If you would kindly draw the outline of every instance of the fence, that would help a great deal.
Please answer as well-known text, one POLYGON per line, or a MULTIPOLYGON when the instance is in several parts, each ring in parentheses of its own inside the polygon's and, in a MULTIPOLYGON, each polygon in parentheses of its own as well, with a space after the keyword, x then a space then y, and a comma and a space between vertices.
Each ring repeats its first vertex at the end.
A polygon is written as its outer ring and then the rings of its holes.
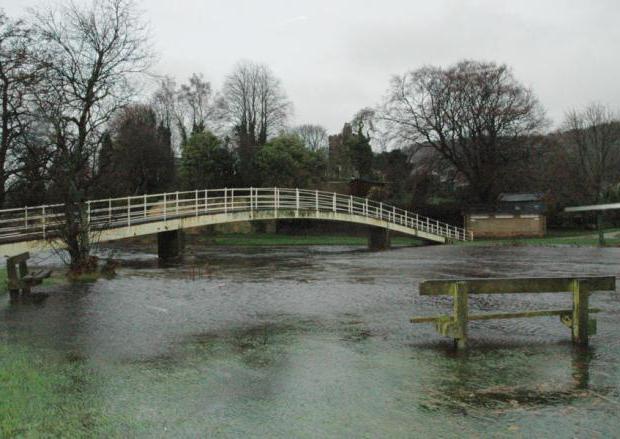
MULTIPOLYGON (((85 219, 90 228, 97 230, 120 227, 127 227, 146 222, 163 221, 184 217, 247 211, 266 211, 327 212, 362 216, 372 218, 454 240, 471 240, 474 236, 464 229, 372 200, 329 192, 300 189, 270 188, 225 188, 221 189, 208 189, 86 201, 82 206, 85 219)), ((56 204, 0 210, 0 242, 46 239, 55 235, 63 223, 66 213, 64 204, 56 204)))

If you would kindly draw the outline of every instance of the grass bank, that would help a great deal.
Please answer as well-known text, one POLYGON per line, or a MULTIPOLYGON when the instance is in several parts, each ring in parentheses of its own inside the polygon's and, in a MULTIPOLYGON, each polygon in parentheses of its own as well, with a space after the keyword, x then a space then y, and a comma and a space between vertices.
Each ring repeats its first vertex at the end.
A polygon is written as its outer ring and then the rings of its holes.
MULTIPOLYGON (((257 234, 231 234, 213 235, 205 236, 204 239, 208 240, 211 244, 226 246, 295 246, 318 245, 335 245, 366 246, 368 242, 367 237, 361 236, 325 235, 296 235, 274 234, 265 233, 257 234)), ((422 241, 412 238, 398 236, 392 238, 392 245, 403 246, 414 246, 421 245, 422 241)))
POLYGON ((97 437, 128 437, 120 432, 130 423, 125 420, 107 415, 93 389, 97 387, 97 377, 80 357, 64 357, 56 353, 30 349, 3 342, 0 334, 0 438, 36 438, 50 437, 84 438, 97 437))
MULTIPOLYGON (((476 239, 472 241, 464 243, 460 243, 461 245, 486 246, 565 246, 588 247, 595 247, 599 245, 598 234, 592 231, 576 230, 550 230, 545 237, 539 238, 517 238, 495 239, 476 239)), ((620 229, 605 229, 605 246, 614 247, 620 246, 620 229)))

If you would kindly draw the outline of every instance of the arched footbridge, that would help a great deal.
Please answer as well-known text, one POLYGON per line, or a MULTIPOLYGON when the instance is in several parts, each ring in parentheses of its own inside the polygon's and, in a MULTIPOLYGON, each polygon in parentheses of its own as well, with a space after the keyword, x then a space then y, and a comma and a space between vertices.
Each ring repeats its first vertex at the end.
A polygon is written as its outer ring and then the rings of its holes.
MULTIPOLYGON (((438 243, 471 240, 474 236, 464 229, 369 199, 315 190, 276 188, 223 188, 134 196, 85 201, 84 206, 89 232, 100 242, 112 241, 126 238, 225 223, 282 219, 307 219, 336 221, 366 225, 386 229, 438 243)), ((0 210, 0 255, 12 255, 28 251, 39 251, 53 246, 58 247, 63 246, 58 239, 58 232, 64 221, 65 206, 61 204, 0 210)))

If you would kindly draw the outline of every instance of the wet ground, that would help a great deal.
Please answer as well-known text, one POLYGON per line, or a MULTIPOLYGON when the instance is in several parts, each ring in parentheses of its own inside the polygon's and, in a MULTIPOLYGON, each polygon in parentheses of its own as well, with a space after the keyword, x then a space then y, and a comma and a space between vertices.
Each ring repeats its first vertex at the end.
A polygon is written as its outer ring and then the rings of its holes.
MULTIPOLYGON (((410 325, 409 317, 449 312, 451 304, 448 298, 417 297, 417 287, 421 279, 502 276, 620 275, 620 249, 432 246, 373 253, 350 247, 214 248, 195 249, 181 265, 159 266, 155 256, 137 248, 116 254, 125 260, 117 278, 69 287, 49 287, 50 297, 38 303, 9 304, 7 296, 0 297, 0 409, 0 433, 37 437, 42 431, 62 436, 109 437, 607 437, 620 436, 620 294, 607 292, 593 294, 590 305, 605 310, 598 317, 598 333, 587 350, 571 346, 569 330, 554 317, 471 323, 471 349, 467 355, 455 355, 450 342, 436 334, 431 324, 410 325)), ((514 310, 571 307, 569 294, 475 296, 469 301, 473 310, 514 310)))

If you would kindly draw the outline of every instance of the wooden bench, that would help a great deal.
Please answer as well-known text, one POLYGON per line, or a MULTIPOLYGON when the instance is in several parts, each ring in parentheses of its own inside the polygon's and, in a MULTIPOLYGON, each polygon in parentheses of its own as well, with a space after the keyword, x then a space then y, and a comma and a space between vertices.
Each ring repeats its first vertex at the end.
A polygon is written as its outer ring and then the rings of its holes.
POLYGON ((596 334, 596 321, 589 318, 589 314, 601 311, 589 308, 589 296, 591 292, 615 290, 616 284, 614 276, 599 276, 597 277, 535 278, 504 278, 482 279, 440 280, 425 280, 420 286, 420 295, 427 296, 449 295, 453 297, 453 314, 448 316, 415 317, 411 319, 412 323, 434 322, 439 333, 454 339, 457 349, 464 349, 467 343, 468 329, 468 321, 549 316, 559 316, 562 323, 571 329, 573 343, 587 345, 589 336, 596 334), (559 293, 561 292, 572 292, 573 304, 571 309, 542 310, 500 313, 488 313, 477 315, 470 315, 468 309, 468 295, 474 294, 537 293, 559 293))
POLYGON ((21 292, 23 294, 29 294, 32 287, 41 284, 44 279, 51 276, 52 270, 40 270, 28 271, 27 261, 30 257, 28 252, 16 255, 7 258, 6 262, 7 266, 7 288, 12 298, 17 298, 21 292))

